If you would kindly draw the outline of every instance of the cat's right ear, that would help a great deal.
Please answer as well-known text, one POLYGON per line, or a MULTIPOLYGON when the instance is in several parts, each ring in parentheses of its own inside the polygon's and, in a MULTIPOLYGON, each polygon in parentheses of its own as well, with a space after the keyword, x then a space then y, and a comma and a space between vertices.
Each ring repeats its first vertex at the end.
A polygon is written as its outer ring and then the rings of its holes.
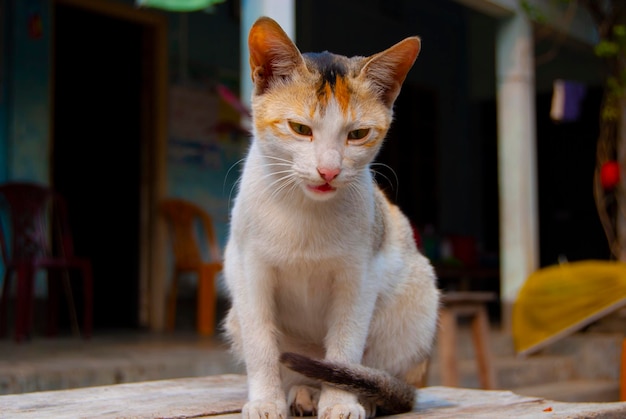
POLYGON ((261 17, 255 22, 250 30, 248 40, 250 58, 251 76, 256 88, 254 94, 262 94, 270 85, 273 80, 290 76, 296 67, 304 65, 304 61, 298 49, 279 25, 276 21, 268 17, 261 17))

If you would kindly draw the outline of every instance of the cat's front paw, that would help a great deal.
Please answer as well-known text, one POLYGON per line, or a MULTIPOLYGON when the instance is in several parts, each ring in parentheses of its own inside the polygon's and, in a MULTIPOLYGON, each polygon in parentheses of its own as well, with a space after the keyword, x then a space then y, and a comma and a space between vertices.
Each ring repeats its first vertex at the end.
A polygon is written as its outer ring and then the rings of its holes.
POLYGON ((303 385, 292 386, 289 392, 288 399, 288 404, 290 407, 291 414, 294 416, 317 416, 317 406, 319 401, 320 391, 319 389, 303 385))
POLYGON ((242 410, 242 419, 288 419, 287 406, 285 402, 281 402, 262 400, 254 400, 246 403, 242 410))
POLYGON ((348 404, 338 404, 322 409, 320 405, 320 409, 321 415, 318 417, 321 419, 368 419, 364 408, 361 404, 357 403, 350 403, 348 404))

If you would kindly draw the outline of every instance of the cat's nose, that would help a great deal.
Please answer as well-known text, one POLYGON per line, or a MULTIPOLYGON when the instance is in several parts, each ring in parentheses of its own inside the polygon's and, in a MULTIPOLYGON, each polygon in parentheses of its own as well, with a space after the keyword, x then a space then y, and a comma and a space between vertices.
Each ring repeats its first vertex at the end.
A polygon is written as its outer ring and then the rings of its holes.
POLYGON ((340 173, 340 168, 322 168, 318 167, 317 170, 320 175, 326 182, 330 182, 336 178, 340 173))

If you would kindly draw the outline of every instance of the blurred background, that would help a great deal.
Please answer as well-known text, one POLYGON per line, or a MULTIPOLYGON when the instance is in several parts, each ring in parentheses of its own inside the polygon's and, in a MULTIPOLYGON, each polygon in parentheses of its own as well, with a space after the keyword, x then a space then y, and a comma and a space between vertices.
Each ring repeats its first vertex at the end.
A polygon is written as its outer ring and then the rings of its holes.
MULTIPOLYGON (((369 55, 388 47, 407 36, 420 35, 423 47, 396 103, 394 123, 375 167, 379 183, 412 220, 420 246, 440 269, 442 289, 472 288, 497 292, 509 306, 523 279, 535 269, 558 261, 612 258, 594 203, 593 186, 604 68, 592 49, 599 35, 580 7, 573 17, 532 24, 515 2, 374 0, 360 1, 216 1, 213 5, 184 9, 184 2, 145 2, 110 0, 1 0, 2 31, 0 41, 0 181, 33 181, 52 187, 66 199, 77 254, 91 258, 94 271, 94 330, 145 328, 158 331, 164 327, 164 307, 173 259, 157 204, 165 197, 183 198, 195 203, 210 213, 220 249, 226 242, 229 207, 248 140, 246 114, 249 90, 245 42, 249 23, 258 14, 274 14, 303 51, 329 51, 350 55, 369 55), (556 79, 575 83, 582 88, 575 116, 555 121, 551 114, 556 79), (522 102, 505 89, 519 77, 525 96, 522 102)), ((501 321, 500 299, 489 307, 493 322, 501 321)), ((45 296, 45 280, 38 278, 35 296, 45 296)), ((218 296, 225 298, 219 279, 218 296)))

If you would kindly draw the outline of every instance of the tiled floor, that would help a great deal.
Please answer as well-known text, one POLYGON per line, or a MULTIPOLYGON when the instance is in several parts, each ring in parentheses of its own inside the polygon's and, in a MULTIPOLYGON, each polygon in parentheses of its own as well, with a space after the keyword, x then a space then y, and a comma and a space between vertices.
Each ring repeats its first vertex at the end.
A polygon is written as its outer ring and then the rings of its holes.
POLYGON ((123 331, 114 333, 98 334, 86 341, 79 338, 69 337, 50 339, 38 336, 27 342, 18 344, 6 338, 0 341, 0 394, 9 394, 80 387, 161 379, 231 373, 241 373, 244 369, 235 362, 223 341, 215 338, 202 338, 191 332, 172 334, 155 334, 123 331))

